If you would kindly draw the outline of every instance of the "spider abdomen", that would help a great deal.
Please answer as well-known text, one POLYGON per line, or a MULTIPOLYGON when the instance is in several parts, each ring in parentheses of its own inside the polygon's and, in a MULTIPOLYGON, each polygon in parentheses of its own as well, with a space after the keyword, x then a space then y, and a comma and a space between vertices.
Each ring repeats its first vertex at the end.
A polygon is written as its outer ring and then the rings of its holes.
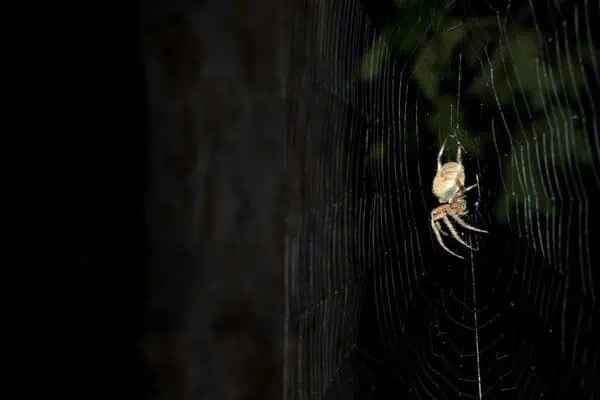
POLYGON ((454 162, 446 162, 437 173, 433 181, 432 190, 433 194, 438 198, 441 203, 446 203, 453 199, 463 185, 464 188, 465 177, 464 168, 461 164, 454 162))

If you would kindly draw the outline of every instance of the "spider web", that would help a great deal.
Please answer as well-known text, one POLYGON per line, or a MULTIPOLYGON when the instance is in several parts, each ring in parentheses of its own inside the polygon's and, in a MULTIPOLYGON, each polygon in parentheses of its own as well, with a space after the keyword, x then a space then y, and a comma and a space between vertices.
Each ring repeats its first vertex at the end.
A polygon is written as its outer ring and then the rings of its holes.
POLYGON ((397 1, 375 2, 310 0, 296 3, 288 97, 287 160, 292 188, 287 223, 286 252, 286 322, 285 399, 481 398, 596 398, 600 340, 598 251, 592 238, 600 189, 600 139, 598 115, 600 108, 600 35, 593 34, 600 19, 600 5, 596 1, 486 2, 397 1), (468 233, 457 227, 464 240, 480 250, 473 252, 444 235, 445 244, 466 258, 462 261, 443 251, 430 230, 430 211, 439 204, 431 193, 437 151, 447 139, 445 161, 454 160, 458 146, 462 146, 468 185, 480 182, 467 196, 469 214, 464 220, 490 234, 468 233))

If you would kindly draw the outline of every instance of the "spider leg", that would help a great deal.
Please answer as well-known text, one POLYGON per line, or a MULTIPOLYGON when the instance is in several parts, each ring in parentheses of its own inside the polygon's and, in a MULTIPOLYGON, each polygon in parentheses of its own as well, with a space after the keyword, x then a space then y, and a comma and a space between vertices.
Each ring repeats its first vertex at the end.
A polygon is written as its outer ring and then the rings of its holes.
POLYGON ((456 163, 461 164, 462 162, 462 156, 461 149, 462 147, 459 142, 457 153, 456 163))
POLYGON ((464 193, 478 186, 478 183, 477 183, 475 184, 474 184, 468 187, 464 188, 463 188, 462 192, 464 193))
POLYGON ((444 222, 449 229, 452 235, 458 242, 462 244, 466 247, 472 250, 476 250, 460 238, 459 234, 453 226, 451 222, 445 214, 442 218, 444 222))
POLYGON ((445 236, 450 236, 444 231, 443 231, 439 222, 440 221, 436 221, 435 223, 438 230, 441 234, 445 236))
POLYGON ((465 258, 451 251, 444 243, 440 234, 440 232, 436 226, 436 222, 432 220, 431 221, 431 225, 437 240, 440 245, 449 253, 461 259, 465 258))
MULTIPOLYGON (((476 251, 480 250, 479 249, 478 246, 476 249, 476 247, 472 247, 470 248, 476 251)), ((449 214, 451 217, 455 218, 458 217, 454 215, 449 213, 449 214)), ((457 222, 460 222, 458 223, 462 225, 461 222, 465 222, 461 220, 457 222)), ((443 231, 442 233, 444 233, 443 231)))
POLYGON ((488 231, 476 228, 468 224, 459 217, 458 215, 450 214, 453 219, 457 222, 463 227, 467 229, 483 233, 489 233, 488 231))
POLYGON ((442 165, 441 160, 444 150, 446 142, 446 140, 445 139, 438 154, 437 161, 437 168, 438 172, 440 170, 442 165))

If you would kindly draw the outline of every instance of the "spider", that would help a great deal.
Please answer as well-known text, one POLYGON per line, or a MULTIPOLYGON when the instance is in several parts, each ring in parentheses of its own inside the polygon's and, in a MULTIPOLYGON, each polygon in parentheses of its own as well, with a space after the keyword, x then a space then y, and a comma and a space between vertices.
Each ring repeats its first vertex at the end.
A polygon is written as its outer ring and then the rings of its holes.
POLYGON ((464 228, 477 232, 488 233, 487 231, 476 228, 463 221, 460 217, 468 214, 465 193, 478 185, 477 183, 465 188, 465 172, 461 156, 461 146, 459 145, 455 162, 447 162, 442 165, 441 160, 445 147, 446 141, 444 141, 437 157, 437 170, 433 181, 432 192, 442 204, 432 210, 431 215, 431 226, 440 245, 449 253, 459 258, 463 259, 465 258, 453 252, 444 244, 441 234, 448 236, 441 228, 440 220, 442 220, 454 239, 469 249, 476 250, 464 241, 459 235, 448 216, 464 228))

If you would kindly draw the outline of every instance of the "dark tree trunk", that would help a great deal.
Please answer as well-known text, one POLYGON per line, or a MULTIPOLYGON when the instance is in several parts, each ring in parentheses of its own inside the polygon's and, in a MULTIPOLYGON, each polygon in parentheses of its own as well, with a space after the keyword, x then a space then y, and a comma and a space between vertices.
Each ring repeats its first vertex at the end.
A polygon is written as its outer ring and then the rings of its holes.
POLYGON ((149 294, 143 351, 149 366, 152 399, 277 399, 282 397, 282 348, 284 248, 284 207, 285 179, 284 146, 285 130, 283 92, 287 56, 285 15, 281 0, 258 1, 240 0, 182 1, 140 1, 138 8, 147 84, 149 120, 151 137, 148 150, 147 233, 150 263, 149 294))

